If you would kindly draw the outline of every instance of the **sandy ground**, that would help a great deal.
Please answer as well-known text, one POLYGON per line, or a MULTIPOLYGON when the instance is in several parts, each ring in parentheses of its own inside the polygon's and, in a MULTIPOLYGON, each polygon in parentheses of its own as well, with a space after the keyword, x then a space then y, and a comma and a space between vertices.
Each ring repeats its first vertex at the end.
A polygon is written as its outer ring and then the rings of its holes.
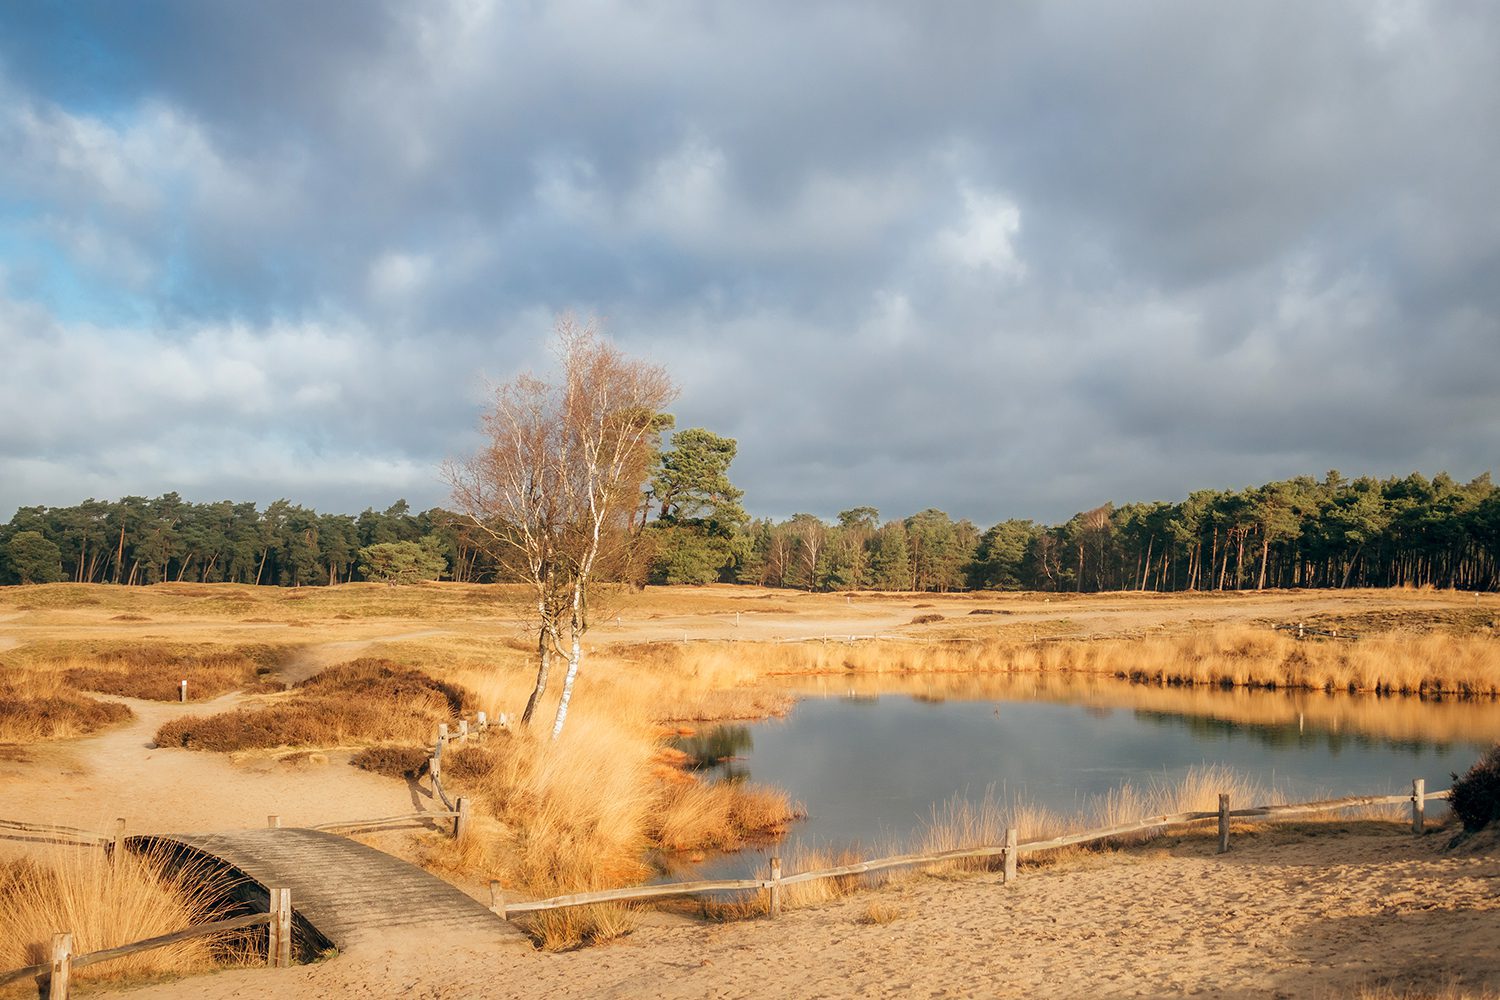
MULTIPOLYGON (((1033 872, 1008 889, 991 878, 914 879, 838 904, 763 921, 716 925, 657 918, 621 942, 560 956, 455 941, 409 941, 289 971, 239 970, 146 988, 130 995, 173 997, 455 997, 504 996, 616 997, 881 996, 1336 996, 1388 977, 1405 986, 1437 985, 1449 971, 1500 986, 1500 865, 1493 856, 1444 855, 1438 837, 1412 838, 1391 833, 1301 840, 1267 835, 1219 858, 1200 842, 1115 857, 1099 868, 1033 872), (871 925, 860 919, 876 899, 904 913, 890 924, 871 925)), ((27 747, 0 757, 0 817, 107 830, 123 815, 131 831, 222 830, 263 825, 273 812, 292 826, 429 809, 427 791, 349 768, 336 752, 325 763, 287 762, 272 754, 225 756, 155 748, 150 737, 166 719, 223 710, 244 697, 186 706, 130 700, 134 721, 91 738, 27 747)), ((1473 595, 1409 594, 1226 595, 1167 600, 1148 595, 817 596, 718 587, 683 591, 680 600, 651 597, 599 623, 595 643, 704 639, 772 640, 893 634, 938 638, 955 630, 1034 625, 1073 635, 1105 635, 1382 610, 1414 612, 1474 607, 1473 595), (943 613, 944 622, 913 628, 911 619, 921 613, 943 613), (970 617, 975 608, 1003 613, 970 617)), ((185 617, 133 625, 110 619, 112 606, 0 615, 0 652, 35 639, 66 637, 295 641, 300 648, 282 670, 295 681, 380 643, 440 635, 493 636, 513 626, 490 610, 457 620, 384 617, 373 621, 268 623, 185 617)), ((0 840, 0 859, 37 846, 0 840)), ((1496 595, 1484 595, 1484 606, 1500 610, 1496 595)))
POLYGON ((1306 836, 1294 830, 1240 838, 1229 855, 1215 855, 1212 840, 1197 838, 1090 859, 1061 869, 1022 869, 1020 880, 1007 888, 993 875, 913 878, 827 905, 768 919, 722 924, 683 921, 641 928, 618 942, 564 954, 415 939, 287 971, 244 969, 124 992, 139 998, 489 997, 672 998, 908 996, 919 997, 1328 997, 1353 995, 1360 987, 1391 983, 1402 989, 1437 989, 1454 978, 1467 987, 1500 986, 1500 858, 1493 853, 1446 852, 1444 832, 1418 839, 1396 829, 1306 836), (884 925, 866 922, 872 902, 894 909, 900 915, 884 925))

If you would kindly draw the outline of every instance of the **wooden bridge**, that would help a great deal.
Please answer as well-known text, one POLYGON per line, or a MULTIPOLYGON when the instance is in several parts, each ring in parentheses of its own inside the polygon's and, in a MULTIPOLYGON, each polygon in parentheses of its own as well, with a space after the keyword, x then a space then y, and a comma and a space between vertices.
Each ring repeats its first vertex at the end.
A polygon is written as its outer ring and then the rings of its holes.
POLYGON ((158 834, 128 838, 131 850, 155 848, 176 852, 186 862, 226 868, 247 880, 240 890, 256 897, 274 887, 290 889, 301 951, 314 953, 330 945, 342 951, 354 946, 393 943, 402 938, 433 935, 491 938, 497 943, 526 941, 523 934, 481 903, 451 885, 410 864, 342 836, 309 829, 269 828, 206 834, 158 834))

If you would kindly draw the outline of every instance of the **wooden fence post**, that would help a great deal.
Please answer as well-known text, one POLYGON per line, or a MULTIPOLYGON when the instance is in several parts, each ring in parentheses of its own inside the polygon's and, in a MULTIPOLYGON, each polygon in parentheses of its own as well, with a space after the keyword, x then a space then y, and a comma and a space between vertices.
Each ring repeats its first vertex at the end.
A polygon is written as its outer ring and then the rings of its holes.
POLYGON ((292 915, 289 888, 276 888, 270 890, 270 911, 272 915, 268 933, 268 966, 286 968, 290 967, 292 958, 292 915))
POLYGON ((429 759, 429 773, 434 783, 441 782, 441 759, 439 755, 435 755, 429 759))
POLYGON ((116 818, 116 827, 113 839, 112 848, 112 859, 114 863, 118 863, 124 849, 124 843, 126 820, 122 817, 116 818))
POLYGON ((449 726, 445 723, 438 724, 438 733, 437 742, 439 747, 448 741, 449 737, 449 726))
POLYGON ((267 816, 267 823, 268 827, 273 829, 281 827, 281 818, 279 814, 272 814, 267 816))
POLYGON ((467 832, 470 821, 470 803, 466 797, 460 796, 456 802, 456 813, 454 827, 454 836, 455 840, 459 839, 467 832))
POLYGON ((1220 793, 1218 807, 1218 827, 1219 835, 1218 854, 1229 852, 1230 821, 1229 798, 1228 793, 1220 793))
POLYGON ((469 723, 466 718, 459 721, 459 731, 458 738, 460 742, 467 742, 469 738, 469 723))
POLYGON ((498 880, 490 880, 489 884, 491 901, 491 909, 503 920, 508 920, 504 890, 498 880))
POLYGON ((481 737, 486 733, 488 727, 487 714, 483 711, 478 711, 476 718, 476 726, 481 737))
POLYGON ((1013 827, 1007 827, 1005 834, 1005 847, 1003 858, 1002 883, 1007 884, 1014 882, 1017 878, 1018 830, 1013 827))
POLYGON ((1421 835, 1424 829, 1425 811, 1425 779, 1413 779, 1412 786, 1411 804, 1412 818, 1412 831, 1414 835, 1421 835))
POLYGON ((48 1000, 67 1000, 69 994, 72 963, 72 953, 73 937, 70 932, 61 932, 53 935, 51 949, 48 1000))
POLYGON ((773 919, 780 914, 782 900, 782 888, 781 881, 782 877, 780 857, 771 857, 770 862, 770 878, 771 884, 770 891, 769 914, 773 919))
POLYGON ((186 679, 182 679, 180 682, 180 687, 179 692, 180 696, 179 701, 184 704, 187 700, 187 687, 188 683, 186 679))

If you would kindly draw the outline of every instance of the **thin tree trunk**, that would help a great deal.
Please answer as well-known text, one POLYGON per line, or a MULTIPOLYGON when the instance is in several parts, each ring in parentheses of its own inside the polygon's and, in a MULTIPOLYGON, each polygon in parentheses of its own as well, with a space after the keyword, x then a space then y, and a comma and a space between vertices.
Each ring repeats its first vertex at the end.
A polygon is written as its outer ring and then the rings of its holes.
POLYGON ((1265 586, 1270 539, 1269 533, 1263 533, 1263 542, 1261 563, 1257 590, 1263 590, 1265 586))
POLYGON ((123 514, 116 559, 116 569, 115 584, 120 584, 124 573, 123 560, 123 546, 125 530, 123 522, 123 514))
POLYGON ((1143 592, 1146 588, 1146 582, 1151 568, 1152 548, 1154 541, 1154 536, 1148 537, 1148 547, 1146 551, 1140 584, 1138 589, 1143 592))
POLYGON ((570 632, 571 643, 563 688, 551 736, 553 740, 558 739, 564 726, 570 703, 571 697, 581 661, 581 613, 581 588, 575 586, 570 632))
POLYGON ((550 666, 551 646, 547 629, 544 625, 538 631, 538 670, 535 686, 529 697, 521 718, 521 724, 524 726, 529 724, 538 705, 544 694, 550 666))

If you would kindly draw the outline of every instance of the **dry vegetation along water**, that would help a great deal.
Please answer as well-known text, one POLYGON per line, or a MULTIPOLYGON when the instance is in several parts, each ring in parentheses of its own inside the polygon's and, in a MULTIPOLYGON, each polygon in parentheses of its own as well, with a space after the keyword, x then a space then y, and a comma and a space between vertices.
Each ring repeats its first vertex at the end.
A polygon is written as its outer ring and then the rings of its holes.
MULTIPOLYGON (((611 594, 563 739, 555 743, 529 731, 500 732, 449 757, 445 777, 479 806, 471 834, 456 842, 430 831, 384 833, 365 838, 476 891, 491 877, 532 896, 622 884, 649 876, 651 853, 732 848, 782 829, 800 809, 774 789, 704 782, 669 742, 697 724, 785 712, 801 687, 835 675, 841 684, 950 690, 958 698, 1000 689, 1220 716, 1293 710, 1234 695, 1254 686, 1296 689, 1297 707, 1388 735, 1424 725, 1401 712, 1399 692, 1445 695, 1456 710, 1444 716, 1465 739, 1494 733, 1492 696, 1500 691, 1495 597, 1412 591, 1242 595, 822 595, 716 587, 611 594), (1365 632, 1358 641, 1299 642, 1268 628, 1288 621, 1322 622, 1365 632)), ((108 817, 57 816, 35 792, 58 780, 77 783, 81 795, 120 776, 95 769, 106 757, 142 778, 174 770, 209 787, 182 787, 177 794, 218 802, 224 827, 256 825, 277 810, 312 824, 408 810, 429 800, 418 777, 434 725, 483 709, 492 718, 518 710, 532 681, 518 595, 502 588, 450 585, 393 588, 363 585, 295 591, 248 587, 169 585, 146 588, 58 585, 0 591, 0 742, 12 746, 2 779, 29 818, 85 826, 108 817), (182 676, 200 705, 172 706, 182 676), (155 748, 114 735, 155 733, 155 748)), ((1022 801, 955 802, 931 816, 922 841, 929 848, 993 839, 1006 824, 1041 831, 1210 805, 1220 789, 1249 778, 1205 771, 1179 786, 1122 789, 1070 817, 1039 815, 1022 801)), ((552 947, 616 936, 647 918, 622 906, 556 911, 530 924, 536 940, 552 947)), ((179 820, 178 803, 142 797, 131 820, 140 829, 171 829, 179 820)), ((70 870, 29 848, 6 845, 16 873, 70 870)), ((904 906, 868 903, 860 924, 876 931, 902 925, 904 906)), ((853 887, 848 880, 799 890, 791 907, 825 903, 853 887)), ((43 904, 12 916, 43 926, 62 918, 56 904, 43 904)), ((754 914, 758 900, 710 909, 716 917, 754 914)), ((788 872, 827 860, 789 858, 788 872)), ((1240 784, 1236 802, 1266 796, 1240 784)), ((170 962, 131 975, 186 969, 170 962)), ((128 940, 130 922, 107 917, 128 940)))

